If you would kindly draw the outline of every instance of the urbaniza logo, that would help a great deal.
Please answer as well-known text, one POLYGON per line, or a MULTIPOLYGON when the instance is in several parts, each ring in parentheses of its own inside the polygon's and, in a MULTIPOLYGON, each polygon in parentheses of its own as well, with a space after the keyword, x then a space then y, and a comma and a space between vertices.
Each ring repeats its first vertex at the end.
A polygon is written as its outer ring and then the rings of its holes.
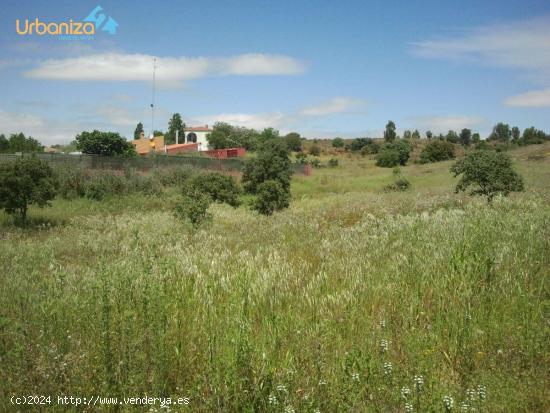
POLYGON ((55 22, 44 22, 37 18, 33 21, 29 19, 22 20, 16 19, 16 33, 23 36, 27 35, 71 37, 92 36, 99 32, 104 32, 112 35, 116 34, 118 24, 112 17, 107 15, 102 7, 98 5, 81 21, 70 19, 69 21, 55 22))

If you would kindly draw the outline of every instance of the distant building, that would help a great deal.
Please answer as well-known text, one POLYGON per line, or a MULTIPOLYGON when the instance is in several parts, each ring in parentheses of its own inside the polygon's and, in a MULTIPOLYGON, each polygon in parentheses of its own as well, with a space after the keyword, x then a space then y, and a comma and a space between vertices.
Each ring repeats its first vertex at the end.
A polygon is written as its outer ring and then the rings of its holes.
POLYGON ((164 136, 158 136, 150 138, 145 138, 143 132, 140 139, 134 140, 131 142, 134 146, 136 151, 139 155, 144 156, 148 154, 153 152, 160 153, 164 153, 165 149, 164 136))
POLYGON ((209 128, 207 124, 206 126, 191 127, 185 129, 185 143, 196 143, 199 151, 206 151, 209 149, 208 146, 207 134, 213 131, 209 128))

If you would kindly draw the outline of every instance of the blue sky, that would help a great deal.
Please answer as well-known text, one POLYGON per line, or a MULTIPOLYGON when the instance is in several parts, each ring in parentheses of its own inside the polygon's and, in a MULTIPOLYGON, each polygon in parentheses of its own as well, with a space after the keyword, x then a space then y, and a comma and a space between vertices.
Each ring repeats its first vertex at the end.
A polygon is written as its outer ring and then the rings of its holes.
POLYGON ((153 2, 119 1, 4 1, 0 22, 0 133, 25 132, 48 144, 70 142, 80 130, 115 130, 130 138, 137 122, 142 121, 148 133, 151 129, 151 85, 153 56, 158 58, 155 129, 165 130, 170 114, 179 111, 190 126, 223 121, 259 129, 272 126, 284 133, 295 130, 308 137, 379 137, 388 119, 394 120, 399 128, 438 132, 468 127, 487 135, 494 123, 503 121, 523 128, 533 126, 550 131, 550 2, 546 1, 329 1, 157 1, 153 2), (115 35, 98 30, 94 36, 61 39, 57 36, 18 35, 15 26, 15 19, 46 22, 81 21, 98 5, 119 24, 115 35))

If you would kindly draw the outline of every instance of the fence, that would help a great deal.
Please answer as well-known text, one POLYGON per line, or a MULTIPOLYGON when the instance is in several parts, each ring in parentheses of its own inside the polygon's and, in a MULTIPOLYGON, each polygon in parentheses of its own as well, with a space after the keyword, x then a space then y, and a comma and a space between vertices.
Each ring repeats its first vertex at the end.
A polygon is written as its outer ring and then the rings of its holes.
MULTIPOLYGON (((196 156, 180 156, 158 155, 143 157, 124 158, 82 154, 78 155, 51 153, 25 153, 23 154, 0 154, 0 163, 11 161, 25 157, 25 158, 34 156, 42 160, 57 165, 77 166, 89 169, 107 169, 122 170, 127 168, 145 171, 152 169, 159 168, 179 166, 220 171, 235 172, 241 172, 244 164, 243 159, 237 158, 217 159, 208 157, 196 156)), ((293 173, 307 174, 307 169, 306 165, 292 164, 293 173)))

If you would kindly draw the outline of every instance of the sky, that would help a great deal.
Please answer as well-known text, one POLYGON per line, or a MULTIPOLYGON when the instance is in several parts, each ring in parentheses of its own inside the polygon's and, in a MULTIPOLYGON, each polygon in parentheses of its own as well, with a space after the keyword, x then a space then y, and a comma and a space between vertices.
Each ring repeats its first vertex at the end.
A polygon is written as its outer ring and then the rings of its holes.
POLYGON ((0 15, 0 133, 24 132, 46 144, 69 143, 81 130, 114 130, 131 139, 137 122, 142 122, 148 135, 153 129, 166 130, 170 116, 179 112, 188 126, 211 125, 218 121, 259 129, 272 126, 284 134, 294 130, 309 138, 380 136, 388 120, 394 120, 400 132, 408 128, 438 133, 469 128, 486 136, 498 121, 522 128, 534 126, 550 133, 550 0, 348 1, 162 1, 25 1, 3 0, 0 15), (95 35, 18 34, 17 30, 24 31, 27 22, 59 23, 68 21, 81 22, 92 13, 95 35), (153 59, 157 58, 154 124, 151 118, 153 59), (100 12, 91 13, 99 5, 100 12))

